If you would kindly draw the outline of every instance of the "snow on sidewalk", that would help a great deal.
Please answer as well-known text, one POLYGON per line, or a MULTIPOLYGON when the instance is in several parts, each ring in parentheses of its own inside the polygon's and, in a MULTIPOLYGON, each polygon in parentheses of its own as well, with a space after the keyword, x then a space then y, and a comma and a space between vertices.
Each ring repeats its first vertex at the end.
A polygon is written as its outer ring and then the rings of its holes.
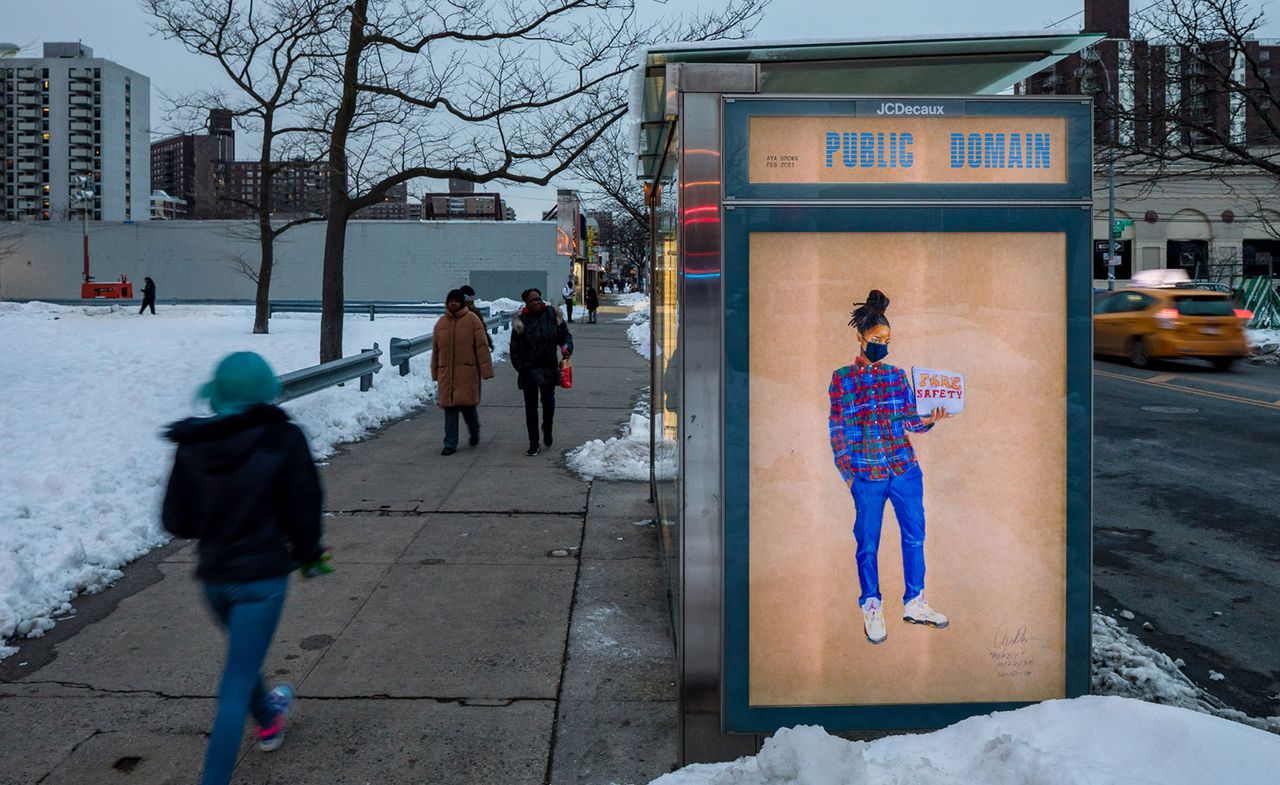
MULTIPOLYGON (((282 313, 272 318, 270 335, 252 335, 252 309, 244 306, 170 306, 140 317, 135 306, 58 306, 41 303, 0 303, 0 331, 7 345, 0 359, 0 531, 0 658, 13 653, 4 638, 40 635, 71 608, 69 602, 77 593, 100 591, 121 576, 119 568, 169 539, 159 523, 159 507, 174 448, 159 433, 171 421, 202 412, 193 397, 221 357, 236 350, 257 350, 279 374, 317 363, 319 315, 282 313)), ((410 375, 401 378, 385 357, 371 392, 360 394, 357 382, 307 395, 283 406, 307 434, 317 458, 428 401, 434 394, 427 355, 412 360, 410 375)), ((374 321, 352 314, 344 325, 344 356, 379 343, 385 352, 392 336, 411 337, 429 332, 437 317, 381 317, 374 321)), ((503 355, 505 339, 496 342, 503 355)))
POLYGON ((766 742, 758 755, 730 763, 693 765, 656 779, 651 785, 932 785, 1257 785, 1273 782, 1280 767, 1280 737, 1201 713, 1123 698, 1090 696, 1071 700, 1054 700, 1017 710, 974 717, 929 734, 892 736, 868 743, 840 740, 811 725, 781 730, 766 742))

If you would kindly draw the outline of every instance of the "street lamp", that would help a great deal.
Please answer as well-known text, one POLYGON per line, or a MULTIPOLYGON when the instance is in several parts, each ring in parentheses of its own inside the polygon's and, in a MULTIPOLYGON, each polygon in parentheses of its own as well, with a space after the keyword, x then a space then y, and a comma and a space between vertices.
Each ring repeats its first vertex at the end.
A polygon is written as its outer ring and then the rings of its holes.
POLYGON ((83 212, 83 257, 84 261, 83 280, 84 285, 91 283, 88 231, 88 221, 89 211, 96 194, 92 189, 90 179, 87 175, 76 175, 74 179, 78 190, 74 191, 71 195, 71 201, 79 205, 83 212))
POLYGON ((1119 262, 1114 261, 1117 252, 1120 248, 1114 236, 1115 232, 1115 164, 1116 152, 1119 141, 1119 120, 1118 103, 1111 85, 1110 72, 1101 56, 1096 50, 1090 49, 1091 61, 1101 66, 1104 74, 1108 100, 1113 120, 1112 127, 1111 147, 1108 166, 1108 217, 1106 230, 1107 234, 1108 251, 1104 258, 1107 268, 1107 289, 1110 291, 1115 289, 1115 268, 1119 262))

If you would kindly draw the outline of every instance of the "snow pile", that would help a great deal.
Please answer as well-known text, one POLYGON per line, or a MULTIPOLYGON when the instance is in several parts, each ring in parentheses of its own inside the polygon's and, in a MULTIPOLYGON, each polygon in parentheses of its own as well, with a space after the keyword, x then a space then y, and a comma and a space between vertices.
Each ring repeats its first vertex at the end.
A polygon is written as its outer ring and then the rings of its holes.
POLYGON ((1168 656, 1147 646, 1108 616, 1095 612, 1092 619, 1092 679, 1091 690, 1094 694, 1124 697, 1189 709, 1280 734, 1280 716, 1263 719, 1253 717, 1227 706, 1192 682, 1168 656))
POLYGON ((654 780, 652 785, 971 785, 1203 785, 1271 782, 1280 764, 1280 738, 1237 724, 1187 710, 1116 697, 1091 697, 1052 701, 1016 710, 971 718, 930 734, 892 736, 869 743, 841 740, 812 725, 781 730, 766 742, 759 754, 730 763, 693 765, 654 780))
POLYGON ((615 296, 612 304, 623 307, 627 307, 633 310, 648 310, 649 306, 649 297, 646 293, 638 292, 632 292, 615 296))
POLYGON ((1246 330, 1246 335, 1251 351, 1249 362, 1257 364, 1280 365, 1280 330, 1274 329, 1266 329, 1264 330, 1246 330))
MULTIPOLYGON (((271 335, 252 335, 252 308, 243 306, 161 306, 158 315, 139 316, 133 306, 58 306, 42 303, 0 303, 0 330, 7 344, 0 360, 0 486, 0 641, 16 635, 35 637, 52 627, 55 616, 71 612, 70 600, 78 593, 100 591, 121 576, 119 568, 169 539, 157 520, 174 447, 159 436, 165 424, 203 411, 193 398, 220 358, 237 349, 258 351, 280 373, 311 366, 318 360, 318 314, 280 314, 271 319, 271 335)), ((317 457, 430 400, 429 356, 413 358, 410 375, 402 377, 391 367, 376 375, 373 390, 362 395, 356 382, 303 397, 283 406, 306 432, 317 457)), ((437 317, 390 316, 373 321, 351 314, 344 327, 344 354, 351 355, 378 342, 385 350, 392 336, 410 337, 429 332, 437 317)))
POLYGON ((501 313, 513 313, 523 308, 523 303, 509 298, 501 298, 491 301, 476 300, 477 307, 484 308, 488 307, 490 315, 495 315, 501 313))
MULTIPOLYGON (((588 481, 597 479, 643 481, 649 480, 649 417, 644 411, 632 412, 629 423, 623 426, 621 436, 611 438, 606 441, 592 440, 568 452, 566 456, 569 468, 588 481)), ((674 442, 662 439, 659 433, 656 472, 658 480, 673 480, 676 473, 676 446, 674 442)))
POLYGON ((651 359, 650 324, 647 319, 633 324, 627 328, 627 336, 634 350, 647 360, 651 359))

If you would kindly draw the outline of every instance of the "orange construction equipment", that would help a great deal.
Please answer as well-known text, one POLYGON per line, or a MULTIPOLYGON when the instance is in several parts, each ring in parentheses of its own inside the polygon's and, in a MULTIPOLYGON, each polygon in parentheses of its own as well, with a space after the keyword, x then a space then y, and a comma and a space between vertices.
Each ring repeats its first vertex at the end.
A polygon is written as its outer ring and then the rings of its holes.
POLYGON ((119 282, 82 282, 82 299, 95 299, 99 298, 112 299, 132 299, 134 296, 132 283, 127 281, 126 277, 122 276, 119 282))

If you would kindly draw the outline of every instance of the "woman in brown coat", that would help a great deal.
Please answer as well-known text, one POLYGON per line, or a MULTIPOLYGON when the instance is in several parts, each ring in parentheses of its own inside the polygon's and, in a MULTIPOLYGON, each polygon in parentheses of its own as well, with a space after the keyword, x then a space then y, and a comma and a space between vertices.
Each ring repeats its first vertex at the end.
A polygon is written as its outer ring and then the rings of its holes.
POLYGON ((466 307, 464 294, 459 290, 451 290, 446 297, 446 313, 437 321, 433 331, 431 377, 438 384, 437 403, 445 411, 445 434, 442 455, 448 456, 456 452, 459 434, 458 423, 459 413, 465 419, 469 433, 469 445, 478 445, 480 426, 477 409, 481 396, 481 381, 495 376, 483 321, 466 307))

